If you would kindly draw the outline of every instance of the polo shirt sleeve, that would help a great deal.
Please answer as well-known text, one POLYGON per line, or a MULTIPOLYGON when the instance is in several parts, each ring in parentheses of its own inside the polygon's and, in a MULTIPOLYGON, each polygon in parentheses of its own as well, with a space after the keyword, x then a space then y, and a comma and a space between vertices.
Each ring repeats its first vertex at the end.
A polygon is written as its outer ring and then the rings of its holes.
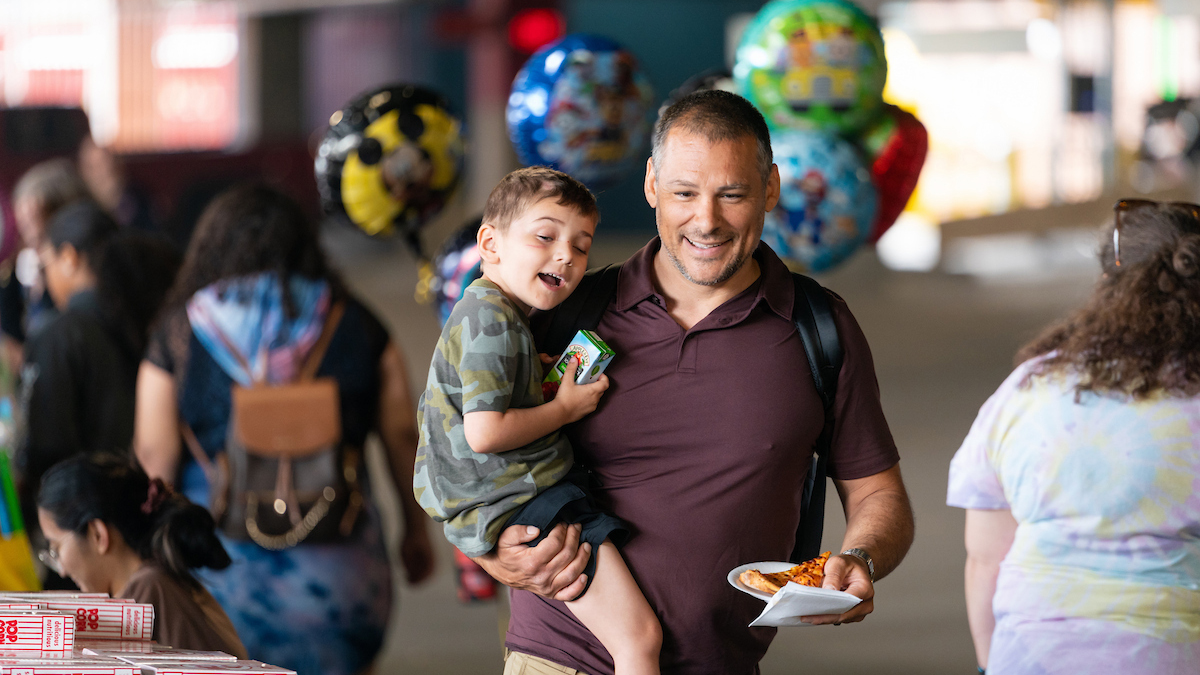
POLYGON ((835 421, 828 470, 830 477, 845 480, 862 478, 882 472, 898 463, 899 455, 883 412, 872 356, 865 336, 842 298, 831 294, 831 302, 844 354, 843 363, 839 376, 834 412, 835 421))
POLYGON ((504 412, 510 407, 522 354, 528 354, 532 349, 532 342, 520 319, 505 308, 486 303, 473 319, 463 326, 460 357, 457 367, 462 387, 462 414, 483 411, 504 412))

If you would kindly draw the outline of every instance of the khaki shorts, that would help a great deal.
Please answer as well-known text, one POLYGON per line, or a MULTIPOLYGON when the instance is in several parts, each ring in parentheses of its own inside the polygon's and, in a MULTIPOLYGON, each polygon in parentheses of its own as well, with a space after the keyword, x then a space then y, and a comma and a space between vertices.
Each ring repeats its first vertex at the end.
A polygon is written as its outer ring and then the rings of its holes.
POLYGON ((510 651, 505 649, 505 662, 504 675, 587 675, 586 673, 537 657, 523 653, 510 651))

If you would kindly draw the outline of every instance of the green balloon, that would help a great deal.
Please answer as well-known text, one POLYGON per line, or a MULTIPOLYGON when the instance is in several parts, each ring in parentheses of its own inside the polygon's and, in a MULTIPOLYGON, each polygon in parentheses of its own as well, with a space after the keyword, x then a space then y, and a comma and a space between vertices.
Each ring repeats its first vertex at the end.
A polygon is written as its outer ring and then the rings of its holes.
POLYGON ((855 5, 845 0, 775 0, 766 4, 747 27, 737 51, 737 61, 733 73, 739 92, 760 109, 772 127, 827 131, 851 135, 863 128, 883 109, 882 92, 886 79, 886 62, 882 37, 876 22, 855 5))

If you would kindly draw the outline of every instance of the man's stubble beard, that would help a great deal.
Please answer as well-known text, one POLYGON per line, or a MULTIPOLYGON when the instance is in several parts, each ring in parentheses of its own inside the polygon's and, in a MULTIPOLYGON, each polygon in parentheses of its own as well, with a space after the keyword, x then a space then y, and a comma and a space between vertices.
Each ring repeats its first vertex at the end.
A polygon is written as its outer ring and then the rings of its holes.
POLYGON ((692 283, 703 286, 716 286, 726 281, 737 273, 751 256, 753 252, 747 252, 729 261, 716 277, 710 280, 699 280, 692 277, 687 270, 685 265, 676 256, 672 248, 663 244, 662 249, 678 272, 687 280, 692 283))

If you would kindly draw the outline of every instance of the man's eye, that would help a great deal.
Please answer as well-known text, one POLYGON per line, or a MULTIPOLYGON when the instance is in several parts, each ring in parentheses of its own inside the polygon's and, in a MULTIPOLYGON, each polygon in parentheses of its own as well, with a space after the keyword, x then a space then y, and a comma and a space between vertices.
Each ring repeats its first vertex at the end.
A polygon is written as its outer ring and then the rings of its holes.
POLYGON ((695 193, 684 191, 680 192, 676 192, 675 195, 681 198, 690 198, 695 193))
POLYGON ((732 200, 733 199, 739 199, 743 197, 743 195, 739 193, 726 193, 722 195, 723 198, 732 200))

